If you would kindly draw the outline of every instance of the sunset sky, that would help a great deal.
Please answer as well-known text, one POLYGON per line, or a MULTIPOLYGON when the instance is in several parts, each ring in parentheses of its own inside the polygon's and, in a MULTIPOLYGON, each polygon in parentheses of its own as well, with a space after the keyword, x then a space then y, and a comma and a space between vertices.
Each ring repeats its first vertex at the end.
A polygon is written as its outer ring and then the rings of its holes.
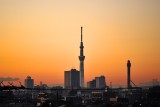
POLYGON ((83 26, 84 54, 86 57, 84 62, 85 82, 91 80, 96 76, 104 75, 108 85, 111 81, 115 85, 126 85, 127 81, 127 70, 126 63, 129 58, 131 61, 131 80, 137 84, 145 82, 152 81, 152 79, 156 79, 160 80, 160 0, 0 0, 0 77, 7 77, 20 78, 20 81, 24 82, 24 79, 29 75, 35 80, 35 84, 39 84, 40 81, 47 84, 63 85, 64 81, 64 71, 74 68, 79 69, 79 59, 78 59, 80 48, 79 50, 80 42, 80 27, 83 26))

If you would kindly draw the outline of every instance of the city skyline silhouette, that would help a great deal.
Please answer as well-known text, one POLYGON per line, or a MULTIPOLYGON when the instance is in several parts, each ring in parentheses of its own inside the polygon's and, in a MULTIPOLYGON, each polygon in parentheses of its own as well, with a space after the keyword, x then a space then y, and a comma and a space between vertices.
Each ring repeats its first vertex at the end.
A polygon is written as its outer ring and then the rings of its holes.
POLYGON ((160 48, 160 0, 25 0, 0 0, 0 107, 160 107, 160 48))
MULTIPOLYGON (((0 78, 18 78, 23 84, 25 78, 29 75, 35 80, 35 84, 39 84, 40 80, 47 84, 64 84, 64 71, 71 69, 73 65, 79 70, 79 59, 76 57, 79 56, 79 51, 80 33, 79 29, 82 25, 84 28, 83 39, 85 48, 84 49, 84 55, 86 56, 85 63, 85 83, 97 76, 104 75, 108 86, 111 81, 113 85, 125 86, 127 82, 127 72, 126 61, 130 60, 132 64, 131 71, 131 79, 136 84, 148 82, 154 79, 160 80, 160 56, 160 52, 159 48, 160 44, 160 34, 159 30, 160 24, 160 2, 155 0, 155 2, 147 0, 137 1, 139 0, 131 1, 123 1, 119 2, 109 1, 76 1, 71 0, 67 2, 53 1, 47 1, 45 2, 41 0, 38 2, 28 1, 22 1, 18 0, 17 2, 12 1, 11 3, 5 1, 0 3, 0 9, 1 15, 0 26, 1 30, 0 35, 0 46, 1 50, 0 55, 0 78)), ((19 84, 17 81, 15 84, 19 84)))

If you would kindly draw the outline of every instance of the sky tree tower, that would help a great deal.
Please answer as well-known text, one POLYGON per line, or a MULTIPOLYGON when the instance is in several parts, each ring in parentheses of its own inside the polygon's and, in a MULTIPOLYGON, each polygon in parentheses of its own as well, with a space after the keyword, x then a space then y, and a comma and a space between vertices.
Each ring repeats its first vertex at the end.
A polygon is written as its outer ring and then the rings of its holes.
POLYGON ((85 57, 83 53, 83 48, 84 48, 83 44, 82 31, 82 26, 81 29, 81 36, 80 49, 80 54, 79 58, 80 62, 80 87, 83 88, 84 86, 84 61, 85 57))

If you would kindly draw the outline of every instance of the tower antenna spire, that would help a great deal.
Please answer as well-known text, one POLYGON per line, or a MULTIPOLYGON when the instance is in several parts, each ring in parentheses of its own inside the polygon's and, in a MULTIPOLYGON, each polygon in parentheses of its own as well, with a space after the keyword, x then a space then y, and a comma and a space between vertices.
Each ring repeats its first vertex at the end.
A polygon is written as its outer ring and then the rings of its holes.
POLYGON ((82 34, 83 27, 81 27, 81 43, 83 41, 82 34))

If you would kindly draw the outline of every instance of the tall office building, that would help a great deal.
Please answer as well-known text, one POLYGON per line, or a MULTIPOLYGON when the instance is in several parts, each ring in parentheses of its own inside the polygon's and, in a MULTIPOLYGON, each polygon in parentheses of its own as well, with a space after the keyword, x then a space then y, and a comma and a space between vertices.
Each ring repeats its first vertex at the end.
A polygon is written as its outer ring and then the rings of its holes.
POLYGON ((73 89, 78 88, 80 87, 80 73, 79 75, 80 72, 79 71, 75 69, 71 69, 70 71, 65 71, 64 78, 65 78, 64 81, 65 85, 64 83, 65 88, 75 88, 73 89))
POLYGON ((105 88, 106 86, 105 77, 103 76, 99 76, 101 77, 95 77, 96 84, 96 88, 105 88))
POLYGON ((131 64, 129 59, 127 62, 127 88, 131 88, 131 84, 129 83, 131 83, 130 72, 131 64))
POLYGON ((87 88, 94 88, 92 89, 96 88, 96 80, 94 79, 91 81, 87 82, 87 88))
POLYGON ((84 86, 84 61, 85 57, 83 53, 83 48, 84 48, 83 44, 82 31, 82 26, 81 29, 81 36, 80 49, 80 54, 79 58, 80 62, 80 87, 83 88, 84 86))
POLYGON ((92 89, 97 88, 105 88, 106 87, 106 83, 105 78, 104 76, 99 76, 101 77, 94 77, 96 78, 91 81, 87 82, 87 88, 94 88, 92 89))
POLYGON ((27 76, 27 77, 24 82, 25 82, 25 87, 28 88, 34 88, 34 79, 33 79, 29 76, 27 76))
POLYGON ((71 86, 71 76, 70 71, 65 71, 64 74, 64 87, 66 88, 70 88, 71 86))

